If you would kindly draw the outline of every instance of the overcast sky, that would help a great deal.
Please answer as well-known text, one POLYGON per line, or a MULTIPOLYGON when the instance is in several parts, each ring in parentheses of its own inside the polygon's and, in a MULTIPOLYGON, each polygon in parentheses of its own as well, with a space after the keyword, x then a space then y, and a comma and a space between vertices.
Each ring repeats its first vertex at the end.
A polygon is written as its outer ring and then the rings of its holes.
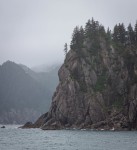
POLYGON ((117 23, 124 22, 126 26, 130 22, 134 25, 137 19, 137 0, 0 0, 0 64, 7 60, 10 60, 15 62, 24 64, 30 67, 39 65, 44 64, 51 64, 59 62, 63 62, 64 56, 63 50, 64 48, 64 44, 66 43, 70 44, 71 37, 73 30, 76 25, 85 25, 86 22, 93 17, 97 20, 107 28, 108 26, 111 28, 117 23))

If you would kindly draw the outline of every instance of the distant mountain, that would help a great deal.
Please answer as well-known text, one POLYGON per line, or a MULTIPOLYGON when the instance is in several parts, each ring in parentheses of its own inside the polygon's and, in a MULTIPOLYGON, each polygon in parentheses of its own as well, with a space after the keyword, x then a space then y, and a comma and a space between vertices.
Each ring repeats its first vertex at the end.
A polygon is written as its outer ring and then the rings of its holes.
POLYGON ((33 121, 42 113, 46 111, 48 111, 51 100, 52 95, 55 90, 56 86, 58 83, 58 75, 57 77, 58 68, 55 69, 47 73, 43 72, 44 73, 37 73, 33 71, 27 67, 23 65, 19 65, 13 62, 9 61, 7 61, 0 66, 0 123, 23 123, 29 120, 33 121))
POLYGON ((38 72, 33 70, 24 65, 20 64, 20 65, 24 70, 27 74, 28 74, 34 79, 42 85, 45 89, 45 90, 48 89, 48 90, 51 94, 51 97, 53 93, 56 89, 56 87, 59 82, 58 79, 59 81, 58 76, 58 71, 61 65, 60 64, 56 65, 52 65, 52 66, 48 68, 49 69, 45 71, 43 67, 43 70, 42 67, 40 72, 38 72))

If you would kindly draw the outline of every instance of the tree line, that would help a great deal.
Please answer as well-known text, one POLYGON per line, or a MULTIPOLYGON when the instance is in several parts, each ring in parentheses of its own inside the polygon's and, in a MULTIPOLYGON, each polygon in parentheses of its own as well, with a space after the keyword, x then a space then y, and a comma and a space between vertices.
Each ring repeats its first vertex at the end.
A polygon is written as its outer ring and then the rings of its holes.
MULTIPOLYGON (((77 50, 82 48, 83 46, 84 41, 86 41, 86 39, 97 41, 99 38, 100 37, 105 37, 105 39, 116 44, 119 44, 123 46, 137 46, 137 21, 136 24, 135 23, 134 28, 130 23, 126 29, 125 25, 122 23, 116 24, 113 29, 112 32, 108 27, 107 32, 105 29, 103 25, 101 25, 97 20, 96 22, 93 18, 90 20, 88 20, 84 28, 81 25, 80 27, 78 26, 75 27, 72 35, 72 39, 70 45, 70 49, 77 50)), ((65 49, 64 50, 66 55, 66 43, 65 45, 65 49)))
POLYGON ((137 45, 137 21, 134 27, 134 29, 131 24, 131 23, 128 25, 127 30, 122 22, 121 25, 119 22, 119 24, 114 26, 113 35, 112 33, 112 38, 114 42, 118 42, 124 45, 137 45))

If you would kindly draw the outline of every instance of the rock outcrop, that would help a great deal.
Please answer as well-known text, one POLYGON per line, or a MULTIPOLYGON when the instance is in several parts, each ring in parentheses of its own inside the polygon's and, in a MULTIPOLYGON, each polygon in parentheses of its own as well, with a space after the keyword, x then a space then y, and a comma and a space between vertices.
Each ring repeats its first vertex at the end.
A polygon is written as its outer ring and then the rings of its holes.
POLYGON ((58 68, 53 69, 49 72, 40 72, 38 73, 33 71, 27 67, 23 65, 20 65, 10 61, 8 61, 0 65, 0 124, 23 124, 28 121, 30 121, 34 122, 40 115, 49 110, 53 92, 56 88, 57 83, 58 85, 58 80, 57 73, 58 68))
POLYGON ((137 47, 131 47, 127 45, 122 47, 116 47, 113 43, 109 42, 105 36, 99 33, 97 40, 88 38, 84 39, 82 47, 78 48, 73 48, 67 53, 66 58, 62 66, 59 71, 59 83, 53 96, 52 103, 49 112, 44 116, 42 116, 42 122, 38 124, 39 121, 32 126, 36 127, 40 127, 45 130, 50 129, 76 128, 105 129, 129 130, 133 129, 137 129, 137 58, 136 60, 137 52, 137 47))

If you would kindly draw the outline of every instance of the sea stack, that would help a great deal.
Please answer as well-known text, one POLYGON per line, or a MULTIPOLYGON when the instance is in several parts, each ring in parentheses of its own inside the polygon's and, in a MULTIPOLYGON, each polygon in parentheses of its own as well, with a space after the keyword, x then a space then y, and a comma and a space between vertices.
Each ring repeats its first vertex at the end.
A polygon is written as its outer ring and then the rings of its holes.
POLYGON ((102 129, 109 130, 113 129, 118 130, 129 130, 137 128, 137 58, 137 42, 131 43, 126 37, 131 35, 126 35, 127 32, 122 24, 120 24, 114 28, 113 35, 110 30, 106 32, 103 26, 93 19, 87 22, 85 28, 79 27, 75 27, 73 34, 70 49, 65 58, 64 63, 59 70, 58 74, 59 76, 59 83, 53 96, 52 103, 49 112, 44 115, 34 123, 33 127, 40 127, 45 130, 53 129, 75 128, 79 129, 83 128, 94 129, 102 129), (117 27, 118 34, 114 29, 117 27), (120 30, 122 27, 122 31, 120 30))

